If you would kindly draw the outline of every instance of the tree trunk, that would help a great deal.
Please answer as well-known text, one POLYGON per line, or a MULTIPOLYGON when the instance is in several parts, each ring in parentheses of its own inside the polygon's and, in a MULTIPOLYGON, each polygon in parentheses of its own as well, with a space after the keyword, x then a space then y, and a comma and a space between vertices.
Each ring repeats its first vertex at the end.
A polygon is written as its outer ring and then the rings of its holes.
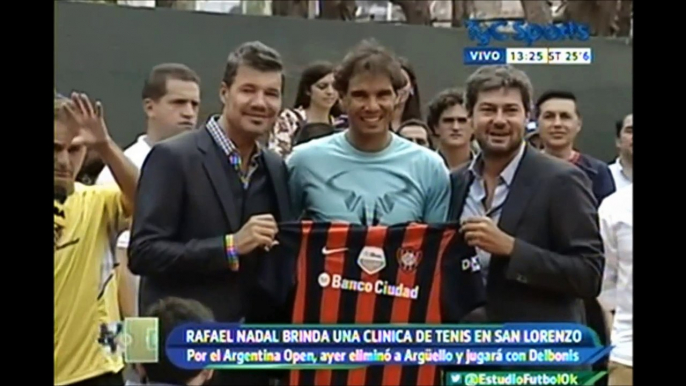
POLYGON ((633 0, 620 0, 620 8, 618 12, 618 18, 617 25, 618 29, 617 34, 619 36, 626 37, 630 35, 633 4, 633 0))
POLYGON ((616 23, 615 23, 618 13, 619 0, 596 0, 596 10, 594 13, 595 17, 593 22, 596 27, 598 36, 611 36, 616 29, 616 23))
POLYGON ((155 8, 169 8, 183 10, 195 10, 195 0, 155 0, 155 8))
POLYGON ((356 0, 325 0, 320 2, 321 8, 319 17, 323 19, 334 20, 355 20, 355 16, 357 9, 356 0))
MULTIPOLYGON (((565 14, 564 20, 573 21, 579 23, 589 24, 590 27, 593 28, 591 25, 592 21, 591 15, 592 15, 594 6, 592 1, 567 1, 564 12, 565 14)), ((594 35, 594 30, 590 32, 594 35)))
POLYGON ((452 27, 463 27, 463 21, 469 19, 471 14, 474 12, 474 4, 473 0, 452 0, 452 27))
POLYGON ((392 4, 399 5, 404 13, 407 24, 418 25, 431 25, 431 21, 430 3, 426 0, 390 0, 392 4))
POLYGON ((568 1, 565 11, 566 13, 566 19, 579 23, 589 24, 591 35, 596 36, 609 36, 612 32, 612 25, 617 14, 617 2, 613 0, 596 0, 594 1, 568 1))
POLYGON ((271 2, 272 6, 272 15, 279 16, 301 17, 306 18, 308 17, 308 0, 277 0, 271 2))
POLYGON ((546 0, 521 0, 522 8, 524 12, 526 21, 531 23, 540 24, 548 24, 553 22, 552 11, 546 0))
POLYGON ((560 1, 558 6, 554 9, 552 17, 554 22, 563 22, 567 19, 565 19, 566 12, 567 0, 563 0, 561 1, 560 1))

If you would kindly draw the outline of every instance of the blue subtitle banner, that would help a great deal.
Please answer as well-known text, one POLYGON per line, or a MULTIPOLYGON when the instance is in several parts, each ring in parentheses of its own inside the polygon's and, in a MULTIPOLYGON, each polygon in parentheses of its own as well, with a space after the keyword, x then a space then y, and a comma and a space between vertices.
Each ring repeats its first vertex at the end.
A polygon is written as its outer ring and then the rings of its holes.
POLYGON ((572 324, 443 325, 272 325, 268 326, 223 324, 183 325, 171 332, 166 344, 167 353, 174 364, 183 368, 192 369, 208 367, 272 368, 353 367, 389 364, 418 365, 425 364, 448 365, 576 365, 593 363, 608 354, 609 349, 600 346, 597 335, 585 326, 572 324))
POLYGON ((591 364, 607 354, 608 348, 545 348, 519 347, 497 348, 452 348, 414 347, 359 347, 301 348, 213 348, 207 347, 185 348, 167 348, 167 354, 173 364, 181 368, 189 369, 216 368, 254 369, 259 368, 350 368, 377 365, 506 365, 510 366, 525 365, 552 366, 591 364))
POLYGON ((485 46, 490 44, 494 41, 501 42, 514 41, 518 41, 530 46, 539 41, 558 42, 578 40, 576 41, 588 41, 590 37, 590 30, 589 25, 570 21, 566 22, 543 24, 535 24, 522 21, 516 21, 510 24, 507 20, 497 20, 485 22, 473 20, 468 20, 466 24, 470 40, 474 41, 480 46, 485 46), (503 32, 511 26, 511 32, 503 32))

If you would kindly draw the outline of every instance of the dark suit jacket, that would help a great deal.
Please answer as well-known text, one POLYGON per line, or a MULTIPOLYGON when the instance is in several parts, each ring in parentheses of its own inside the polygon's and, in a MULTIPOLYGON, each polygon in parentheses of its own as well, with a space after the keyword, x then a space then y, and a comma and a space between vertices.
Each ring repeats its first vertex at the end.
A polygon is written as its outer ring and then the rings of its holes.
MULTIPOLYGON (((224 235, 237 232, 241 227, 241 213, 232 200, 231 183, 239 183, 228 177, 230 165, 224 153, 215 143, 205 128, 160 143, 153 147, 143 166, 139 183, 129 251, 129 268, 134 274, 141 275, 140 308, 144 310, 158 299, 170 296, 195 299, 210 307, 219 322, 235 322, 246 316, 247 311, 241 303, 241 285, 257 285, 256 281, 246 284, 241 272, 230 272, 224 245, 224 235)), ((291 220, 286 168, 282 158, 265 148, 262 158, 275 191, 280 218, 284 221, 291 220)), ((257 270, 270 270, 263 263, 257 270)), ((260 301, 262 307, 268 306, 260 301)))
POLYGON ((612 175, 608 166, 599 160, 585 154, 580 154, 575 164, 584 171, 591 181, 593 193, 598 205, 599 206, 603 199, 615 192, 616 189, 612 175))
MULTIPOLYGON (((510 257, 492 256, 488 272, 486 315, 491 322, 584 322, 584 308, 581 299, 594 298, 599 294, 604 266, 604 258, 595 202, 588 177, 580 169, 569 163, 545 155, 527 146, 515 175, 498 224, 501 230, 515 238, 514 251, 510 257)), ((458 221, 473 177, 466 166, 452 173, 451 179, 453 194, 450 219, 458 221)))

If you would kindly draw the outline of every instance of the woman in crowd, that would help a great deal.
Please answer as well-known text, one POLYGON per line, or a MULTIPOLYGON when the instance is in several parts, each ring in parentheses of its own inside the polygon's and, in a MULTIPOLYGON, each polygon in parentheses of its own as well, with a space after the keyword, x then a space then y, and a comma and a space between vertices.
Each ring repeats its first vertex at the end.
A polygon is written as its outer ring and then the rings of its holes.
POLYGON ((429 149, 433 149, 431 141, 430 131, 427 125, 423 121, 416 119, 411 119, 402 123, 397 130, 398 135, 421 146, 423 146, 429 149))
POLYGON ((398 101, 391 126, 392 126, 392 130, 397 132, 402 123, 413 119, 422 120, 420 96, 415 72, 408 60, 404 58, 400 58, 400 60, 404 76, 406 77, 407 83, 398 93, 398 101))
POLYGON ((313 123, 322 123, 329 124, 337 128, 345 124, 340 118, 341 112, 338 103, 339 97, 333 86, 333 76, 334 66, 327 62, 317 62, 308 66, 303 72, 299 84, 293 109, 284 109, 277 121, 269 140, 268 147, 284 157, 290 154, 293 146, 293 139, 296 135, 296 132, 306 124, 313 123))

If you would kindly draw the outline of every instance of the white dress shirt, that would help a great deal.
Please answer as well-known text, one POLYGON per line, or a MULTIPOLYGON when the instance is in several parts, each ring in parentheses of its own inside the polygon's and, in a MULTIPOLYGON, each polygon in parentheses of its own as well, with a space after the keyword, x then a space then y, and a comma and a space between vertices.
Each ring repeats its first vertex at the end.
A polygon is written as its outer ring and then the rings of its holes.
POLYGON ((625 187, 630 185, 633 181, 629 177, 625 171, 623 166, 621 163, 619 157, 617 160, 609 166, 609 168, 615 184, 616 190, 619 190, 625 187))
POLYGON ((600 230, 604 243, 606 262, 602 290, 599 300, 606 309, 616 310, 612 327, 611 340, 614 347, 610 355, 610 360, 631 367, 633 363, 633 220, 633 184, 619 190, 605 199, 599 207, 600 230))
MULTIPOLYGON (((524 155, 526 145, 522 144, 518 153, 503 170, 499 176, 497 185, 494 191, 491 206, 488 210, 485 207, 487 193, 484 179, 482 174, 483 168, 483 155, 478 155, 473 159, 469 167, 469 171, 474 177, 469 189, 464 205, 460 220, 461 223, 469 217, 489 216, 497 225, 516 173, 524 155)), ((481 266, 484 282, 488 276, 488 270, 490 263, 491 254, 479 248, 475 248, 481 266)))

